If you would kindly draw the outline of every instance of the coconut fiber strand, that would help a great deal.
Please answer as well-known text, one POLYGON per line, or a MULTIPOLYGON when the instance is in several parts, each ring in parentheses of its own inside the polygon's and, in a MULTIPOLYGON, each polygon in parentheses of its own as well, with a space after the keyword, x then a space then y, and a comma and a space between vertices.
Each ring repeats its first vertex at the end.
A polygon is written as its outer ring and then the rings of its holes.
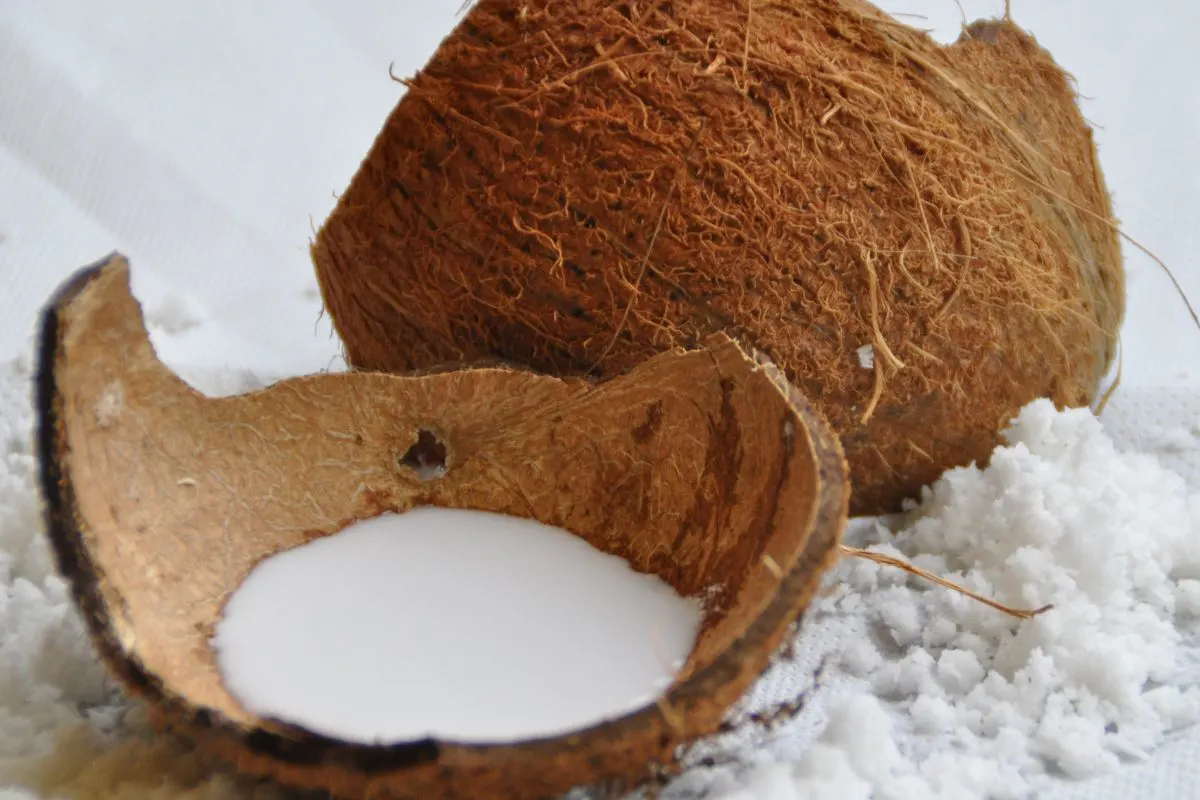
POLYGON ((651 355, 721 329, 768 353, 841 435, 853 474, 855 513, 892 510, 950 466, 986 460, 1007 420, 1029 400, 1046 395, 1062 407, 1089 404, 1110 364, 1123 311, 1123 273, 1108 193, 1070 79, 1031 37, 1006 20, 975 23, 949 48, 855 0, 612 2, 608 0, 481 0, 408 87, 312 248, 325 302, 355 368, 400 371, 452 362, 501 359, 557 374, 607 377, 622 373, 651 355))

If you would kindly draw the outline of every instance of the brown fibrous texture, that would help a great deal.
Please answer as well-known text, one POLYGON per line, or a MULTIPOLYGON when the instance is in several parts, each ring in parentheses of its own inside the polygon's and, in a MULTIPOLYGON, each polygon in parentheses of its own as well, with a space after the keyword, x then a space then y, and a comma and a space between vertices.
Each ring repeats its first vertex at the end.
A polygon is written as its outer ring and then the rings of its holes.
POLYGON ((408 87, 312 248, 323 297, 353 367, 398 371, 495 357, 559 375, 617 376, 653 354, 721 330, 766 352, 830 421, 842 440, 852 472, 854 513, 889 512, 950 466, 986 461, 1004 424, 1024 403, 1046 395, 1063 407, 1089 404, 1111 362, 1123 311, 1123 268, 1110 201, 1071 80, 1033 38, 1006 20, 977 22, 948 48, 858 0, 671 0, 656 2, 481 0, 408 87), (873 367, 859 360, 868 344, 873 367))

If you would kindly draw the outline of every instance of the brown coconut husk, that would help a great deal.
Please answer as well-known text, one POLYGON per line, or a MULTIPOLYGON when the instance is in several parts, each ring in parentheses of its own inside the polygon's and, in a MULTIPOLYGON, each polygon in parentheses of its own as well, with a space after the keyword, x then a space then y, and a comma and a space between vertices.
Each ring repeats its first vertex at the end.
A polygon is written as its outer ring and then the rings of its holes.
POLYGON ((849 494, 843 457, 830 428, 770 362, 717 335, 691 351, 671 350, 608 382, 569 380, 504 368, 463 368, 415 377, 368 373, 325 374, 287 380, 249 395, 208 399, 182 382, 155 355, 129 285, 128 264, 117 255, 69 281, 44 311, 36 393, 39 445, 48 532, 59 564, 104 661, 129 690, 150 703, 164 723, 247 772, 344 797, 543 797, 598 779, 629 783, 673 769, 676 745, 718 729, 727 709, 762 671, 837 554, 849 494), (708 597, 701 635, 683 670, 657 705, 563 736, 496 746, 429 740, 374 747, 346 743, 251 714, 224 689, 208 640, 225 601, 260 559, 385 512, 401 512, 418 505, 474 508, 532 518, 567 529, 690 595, 708 597))
POLYGON ((986 461, 1003 426, 1023 404, 1044 395, 1064 407, 1088 405, 1111 361, 1123 312, 1123 268, 1108 195, 1071 81, 1034 39, 1008 21, 978 22, 947 48, 859 0, 667 0, 656 2, 480 0, 412 81, 312 248, 323 297, 353 367, 395 372, 482 357, 504 358, 556 375, 620 376, 653 353, 695 344, 722 330, 769 355, 840 433, 852 472, 854 513, 889 512, 950 466, 986 461), (856 351, 869 344, 875 366, 863 367, 856 351))

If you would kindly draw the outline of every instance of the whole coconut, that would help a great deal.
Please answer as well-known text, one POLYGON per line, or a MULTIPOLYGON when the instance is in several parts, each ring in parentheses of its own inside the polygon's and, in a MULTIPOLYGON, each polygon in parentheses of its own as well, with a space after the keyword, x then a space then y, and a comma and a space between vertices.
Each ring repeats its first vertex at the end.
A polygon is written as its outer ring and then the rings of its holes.
POLYGON ((827 417, 842 439, 853 477, 855 514, 891 511, 950 466, 986 460, 1009 417, 1031 399, 1046 395, 1062 406, 1088 405, 1110 365, 1123 312, 1123 271, 1110 202, 1071 82, 1031 37, 1006 20, 975 23, 949 48, 857 0, 662 0, 658 2, 480 0, 409 86, 312 248, 323 295, 352 367, 400 372, 452 362, 500 359, 563 375, 613 376, 657 353, 723 330, 766 352, 827 417))

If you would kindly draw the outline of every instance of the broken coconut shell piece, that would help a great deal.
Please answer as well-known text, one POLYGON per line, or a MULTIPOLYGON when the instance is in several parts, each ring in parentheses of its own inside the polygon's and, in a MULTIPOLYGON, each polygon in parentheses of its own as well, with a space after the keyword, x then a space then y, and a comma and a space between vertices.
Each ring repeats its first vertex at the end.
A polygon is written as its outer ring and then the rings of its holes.
POLYGON ((634 783, 672 768, 676 745, 716 730, 729 707, 756 678, 809 601, 824 569, 835 559, 847 508, 847 481, 840 447, 826 424, 770 363, 720 335, 694 350, 661 354, 604 383, 562 379, 506 368, 459 368, 418 376, 361 373, 323 374, 291 379, 247 395, 210 399, 189 387, 157 359, 130 287, 127 261, 115 255, 66 283, 44 311, 37 384, 42 485, 53 550, 103 658, 130 691, 148 702, 168 725, 249 773, 346 797, 539 797, 598 780, 634 783), (567 530, 665 580, 683 595, 711 597, 696 646, 680 675, 658 704, 567 735, 492 746, 429 739, 379 747, 343 742, 248 713, 223 686, 208 640, 225 601, 259 560, 375 515, 426 504, 526 516, 567 530))
POLYGON ((1048 396, 1061 406, 1089 405, 1112 361, 1124 306, 1123 266, 1108 194, 1071 79, 1032 37, 1007 20, 978 21, 947 47, 861 0, 772 3, 684 0, 667 3, 615 3, 608 0, 478 0, 407 88, 313 245, 313 255, 325 303, 353 367, 401 372, 459 358, 502 357, 551 374, 613 377, 651 355, 724 331, 769 354, 839 433, 851 471, 855 514, 890 513, 951 467, 987 461, 1008 421, 1029 401, 1048 396))

